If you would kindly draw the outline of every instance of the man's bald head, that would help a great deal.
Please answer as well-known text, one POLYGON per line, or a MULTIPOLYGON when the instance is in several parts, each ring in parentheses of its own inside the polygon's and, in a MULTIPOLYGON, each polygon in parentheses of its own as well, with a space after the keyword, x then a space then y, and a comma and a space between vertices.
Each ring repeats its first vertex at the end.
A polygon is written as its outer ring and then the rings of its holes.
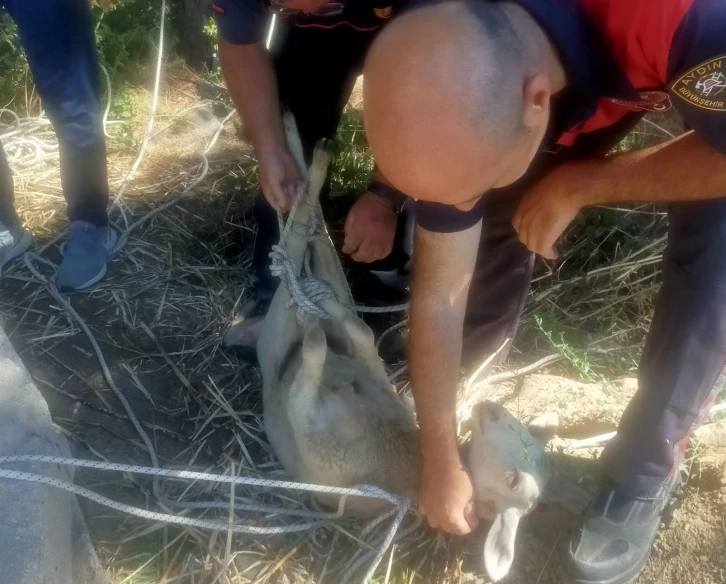
POLYGON ((417 198, 452 204, 465 204, 492 187, 503 186, 522 175, 533 155, 532 142, 540 133, 526 114, 527 80, 532 73, 531 44, 523 42, 508 5, 480 0, 439 0, 421 5, 398 17, 381 33, 369 52, 365 69, 364 93, 366 125, 369 141, 380 170, 396 187, 417 198))

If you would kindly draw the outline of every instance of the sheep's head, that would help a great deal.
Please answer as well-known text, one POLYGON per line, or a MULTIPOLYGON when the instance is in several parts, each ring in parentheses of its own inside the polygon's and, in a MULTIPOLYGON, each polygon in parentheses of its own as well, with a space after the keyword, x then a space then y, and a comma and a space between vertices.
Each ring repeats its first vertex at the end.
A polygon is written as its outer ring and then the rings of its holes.
POLYGON ((484 564, 489 577, 494 581, 498 581, 508 573, 512 563, 516 533, 520 519, 533 509, 546 481, 546 474, 542 465, 545 446, 555 433, 558 423, 555 415, 546 415, 536 419, 526 428, 498 402, 485 401, 476 405, 472 413, 472 438, 469 446, 468 463, 474 486, 479 516, 493 523, 486 540, 484 552, 484 564))

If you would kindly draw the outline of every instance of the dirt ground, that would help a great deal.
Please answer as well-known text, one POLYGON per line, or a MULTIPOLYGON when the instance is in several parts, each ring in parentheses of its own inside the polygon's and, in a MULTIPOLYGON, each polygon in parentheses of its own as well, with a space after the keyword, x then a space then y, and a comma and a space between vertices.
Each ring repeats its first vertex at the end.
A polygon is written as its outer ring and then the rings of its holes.
MULTIPOLYGON (((3 306, 6 330, 13 331, 13 341, 50 405, 56 423, 66 430, 79 457, 101 456, 113 460, 149 464, 137 438, 108 391, 86 341, 79 335, 33 347, 29 339, 38 334, 38 327, 12 317, 21 309, 23 291, 12 283, 3 285, 4 300, 18 303, 12 312, 3 306), (106 409, 99 396, 112 403, 111 409, 106 409)), ((669 511, 649 565, 637 584, 718 584, 726 580, 726 421, 708 427, 690 454, 688 482, 669 511)), ((133 368, 142 384, 147 388, 154 406, 138 392, 131 392, 132 405, 152 434, 164 466, 172 466, 193 456, 197 468, 219 469, 219 459, 228 456, 229 427, 213 417, 203 441, 198 440, 201 412, 181 398, 184 392, 149 338, 138 330, 128 330, 111 319, 103 346, 115 376, 129 376, 123 364, 133 368)), ((568 531, 592 491, 595 449, 574 452, 564 449, 549 456, 555 474, 541 507, 524 520, 518 537, 517 552, 512 574, 504 581, 519 584, 555 584, 561 582, 559 553, 568 531)), ((562 422, 561 434, 572 439, 611 431, 634 386, 632 380, 606 388, 549 375, 532 375, 518 387, 495 387, 490 390, 524 421, 543 411, 558 411, 562 422)), ((176 530, 149 529, 92 504, 83 503, 99 552, 113 573, 128 576, 124 567, 138 551, 158 548, 175 534, 176 530)), ((469 543, 455 543, 422 530, 421 535, 429 544, 446 550, 447 563, 463 561, 466 574, 445 576, 417 560, 423 582, 488 582, 474 570, 486 526, 469 543), (454 550, 467 548, 461 556, 454 550)), ((147 482, 82 472, 77 481, 111 497, 142 505, 150 490, 147 482)), ((228 367, 240 367, 247 378, 245 405, 259 400, 260 385, 253 369, 233 361, 228 367)), ((183 367, 192 384, 199 389, 202 376, 240 375, 223 369, 224 358, 211 364, 198 375, 183 367)), ((165 338, 161 341, 168 355, 174 356, 189 346, 184 340, 165 338)), ((92 297, 78 304, 91 314, 92 297)), ((290 548, 288 542, 278 542, 280 557, 290 548)), ((255 419, 247 427, 263 438, 255 419)), ((23 309, 45 311, 38 301, 23 309)), ((151 575, 137 582, 162 582, 151 575)), ((240 549, 254 549, 253 545, 240 540, 240 549)), ((220 331, 209 331, 204 334, 214 339, 220 331)), ((247 447, 252 450, 256 442, 247 439, 247 447)), ((265 553, 276 554, 274 545, 265 553)))
MULTIPOLYGON (((163 466, 229 472, 233 462, 238 473, 282 478, 261 426, 260 379, 257 369, 220 346, 221 333, 250 294, 251 195, 240 190, 241 178, 252 171, 248 148, 228 129, 211 158, 210 174, 194 196, 166 209, 134 232, 125 253, 111 263, 108 280, 92 293, 71 297, 71 302, 95 334, 114 377, 150 435, 163 466)), ((148 455, 105 381, 90 342, 19 262, 0 281, 0 320, 79 457, 148 464, 148 455)), ((726 422, 708 426, 691 449, 686 471, 687 483, 669 511, 652 558, 638 584, 722 584, 726 582, 726 422)), ((218 560, 225 538, 133 520, 84 501, 84 506, 99 554, 117 584, 212 583, 223 570, 218 560)), ((560 584, 559 552, 591 491, 598 448, 571 450, 564 441, 549 455, 554 477, 539 509, 524 520, 518 539, 514 567, 506 582, 517 584, 560 584)), ((573 372, 554 366, 544 375, 532 375, 520 382, 486 388, 486 397, 497 397, 523 421, 549 410, 561 416, 561 438, 576 440, 611 432, 635 387, 632 378, 601 386, 572 381, 573 372)), ((338 583, 334 564, 351 527, 346 523, 296 537, 234 538, 236 582, 297 582, 338 583), (263 562, 267 571, 241 572, 263 562)), ((191 117, 172 125, 150 150, 141 182, 128 196, 129 213, 134 220, 177 196, 200 161, 196 154, 208 141, 208 118, 191 117)), ((392 582, 453 583, 488 581, 467 568, 476 564, 484 529, 468 541, 456 541, 421 528, 400 544, 394 558, 392 582)), ((77 474, 77 482, 108 496, 144 507, 154 508, 150 482, 136 477, 83 472, 77 474)), ((59 261, 56 239, 63 231, 62 204, 57 195, 49 211, 47 198, 24 195, 18 201, 21 213, 52 218, 35 229, 51 260, 59 261)), ((129 161, 111 154, 112 177, 117 187, 129 161)), ((266 493, 244 493, 251 501, 272 497, 266 493)), ((43 189, 24 184, 25 192, 43 189)))

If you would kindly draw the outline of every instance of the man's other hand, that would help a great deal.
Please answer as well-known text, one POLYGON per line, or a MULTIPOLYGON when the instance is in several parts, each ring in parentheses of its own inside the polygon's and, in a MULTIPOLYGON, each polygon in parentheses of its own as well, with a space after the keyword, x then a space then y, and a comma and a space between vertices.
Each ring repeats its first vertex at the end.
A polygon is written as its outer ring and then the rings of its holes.
POLYGON ((521 201, 513 219, 513 225, 518 234, 520 241, 526 245, 529 250, 551 260, 556 259, 555 243, 579 212, 580 208, 576 197, 578 189, 582 188, 582 176, 577 165, 563 165, 553 171, 535 185, 521 201))
POLYGON ((347 217, 345 225, 345 237, 342 252, 350 256, 354 261, 362 263, 370 263, 385 258, 391 253, 395 236, 397 221, 397 214, 392 202, 379 195, 369 191, 362 195, 352 207, 347 217))
POLYGON ((469 474, 463 467, 460 461, 455 460, 449 463, 442 463, 434 464, 430 461, 424 463, 419 494, 419 512, 426 517, 430 526, 455 535, 466 535, 478 526, 473 487, 469 474))
POLYGON ((272 207, 283 212, 289 211, 302 184, 302 180, 298 166, 290 152, 286 148, 282 147, 259 153, 259 175, 261 187, 265 198, 272 207))

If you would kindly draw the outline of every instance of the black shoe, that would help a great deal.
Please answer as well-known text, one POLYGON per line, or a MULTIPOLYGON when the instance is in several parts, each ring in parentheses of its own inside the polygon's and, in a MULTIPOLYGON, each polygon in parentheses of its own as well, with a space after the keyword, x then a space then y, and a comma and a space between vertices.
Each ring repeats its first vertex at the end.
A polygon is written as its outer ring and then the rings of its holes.
POLYGON ((375 272, 357 267, 356 273, 352 278, 352 293, 357 305, 380 307, 396 306, 409 302, 410 294, 408 287, 408 276, 397 274, 397 271, 385 272, 375 272))
MULTIPOLYGON (((380 341, 379 348, 379 355, 384 362, 391 364, 399 363, 406 360, 409 334, 409 328, 407 323, 406 326, 393 331, 380 341)), ((403 320, 405 316, 404 312, 398 315, 399 320, 403 320)))
POLYGON ((632 497, 616 490, 617 486, 613 483, 604 485, 584 513, 583 522, 572 534, 566 550, 563 566, 567 581, 573 584, 626 584, 632 582, 645 566, 651 553, 652 546, 661 523, 661 516, 673 492, 680 482, 678 471, 650 497, 632 497))
POLYGON ((238 313, 233 323, 224 333, 222 343, 224 347, 232 351, 242 360, 257 364, 257 341, 262 323, 272 300, 265 295, 261 295, 256 299, 250 302, 238 313))

